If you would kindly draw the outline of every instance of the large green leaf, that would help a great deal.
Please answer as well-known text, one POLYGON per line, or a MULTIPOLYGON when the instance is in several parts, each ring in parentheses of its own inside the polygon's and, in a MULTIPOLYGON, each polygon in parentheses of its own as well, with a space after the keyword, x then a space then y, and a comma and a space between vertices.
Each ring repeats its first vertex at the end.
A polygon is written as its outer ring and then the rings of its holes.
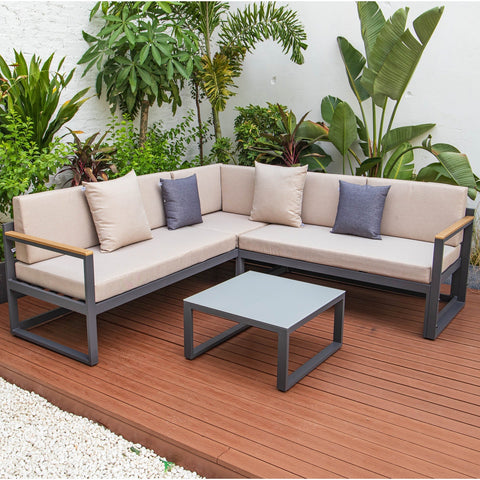
POLYGON ((384 153, 389 152, 403 143, 408 142, 432 129, 436 124, 420 124, 417 125, 401 127, 393 129, 386 133, 382 139, 382 148, 384 153))
POLYGON ((385 19, 381 10, 376 2, 357 2, 357 9, 361 25, 361 32, 364 43, 368 65, 370 65, 370 60, 371 54, 378 36, 385 23, 385 19))
POLYGON ((316 140, 324 139, 328 138, 328 129, 324 125, 310 121, 309 119, 305 121, 301 122, 297 129, 296 136, 297 139, 316 140))
POLYGON ((471 188, 475 188, 476 186, 475 178, 468 159, 465 154, 453 152, 442 152, 436 156, 447 172, 449 177, 453 179, 458 185, 465 186, 471 188))
POLYGON ((414 155, 411 143, 405 142, 400 145, 393 153, 385 166, 383 173, 383 177, 387 178, 407 180, 412 180, 414 169, 414 155))
POLYGON ((311 171, 322 172, 326 172, 326 168, 332 161, 331 156, 326 153, 319 145, 314 144, 310 146, 303 151, 299 162, 303 165, 308 165, 308 170, 311 171))
POLYGON ((334 112, 338 104, 342 102, 342 100, 338 98, 329 95, 323 98, 321 104, 321 113, 323 120, 329 124, 331 124, 334 112))
POLYGON ((337 41, 345 67, 349 83, 358 101, 361 102, 369 98, 370 96, 361 83, 362 72, 366 62, 365 57, 357 50, 343 37, 337 37, 337 41))
POLYGON ((329 139, 338 150, 344 156, 353 143, 357 138, 357 126, 356 117, 350 106, 345 102, 341 102, 335 109, 332 120, 329 133, 329 139))
POLYGON ((389 20, 385 22, 377 37, 374 47, 371 51, 369 61, 369 66, 365 70, 361 82, 363 86, 374 99, 375 103, 380 106, 384 105, 385 99, 385 95, 376 93, 374 88, 376 77, 388 55, 394 46, 399 40, 405 30, 406 22, 408 13, 408 9, 398 9, 389 20))
POLYGON ((426 45, 441 17, 443 11, 443 7, 436 7, 426 12, 416 19, 414 23, 415 30, 421 39, 425 40, 425 43, 419 42, 412 34, 409 30, 406 30, 390 51, 378 72, 374 84, 374 95, 384 95, 398 101, 403 95, 421 57, 426 45))

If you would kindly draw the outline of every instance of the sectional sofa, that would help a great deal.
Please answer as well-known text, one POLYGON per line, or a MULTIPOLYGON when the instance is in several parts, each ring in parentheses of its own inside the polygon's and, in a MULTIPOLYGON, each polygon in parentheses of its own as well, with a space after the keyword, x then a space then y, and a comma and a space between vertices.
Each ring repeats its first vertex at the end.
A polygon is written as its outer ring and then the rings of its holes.
POLYGON ((467 209, 467 188, 441 184, 305 172, 305 168, 262 165, 251 167, 215 164, 189 169, 138 176, 133 173, 115 180, 16 197, 13 202, 14 222, 4 227, 9 311, 12 334, 90 365, 98 363, 97 315, 117 306, 216 265, 235 259, 237 275, 245 270, 245 261, 258 261, 356 282, 424 295, 426 299, 423 336, 434 340, 464 305, 473 217, 467 209), (31 328, 71 311, 82 313, 86 316, 88 352, 80 352, 37 335, 31 328), (29 294, 59 307, 24 321, 19 321, 18 298, 29 294), (450 295, 440 295, 440 284, 452 277, 450 295), (362 232, 363 222, 372 223, 372 231, 362 232), (354 224, 352 233, 343 223, 345 219, 354 224), (184 227, 177 217, 182 214, 188 218, 184 227), (368 195, 359 201, 354 190, 368 195), (439 298, 448 302, 440 311, 439 298), (183 188, 193 180, 195 188, 183 188))

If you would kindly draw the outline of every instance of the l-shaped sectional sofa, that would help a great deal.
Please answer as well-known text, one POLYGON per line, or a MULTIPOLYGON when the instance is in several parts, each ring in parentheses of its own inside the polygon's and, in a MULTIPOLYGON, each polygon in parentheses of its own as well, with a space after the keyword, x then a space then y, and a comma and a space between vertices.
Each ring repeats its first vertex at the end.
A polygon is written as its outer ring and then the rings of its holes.
MULTIPOLYGON (((221 263, 236 259, 236 274, 244 272, 246 261, 256 261, 371 285, 424 295, 426 299, 423 336, 434 340, 465 303, 467 277, 473 218, 467 208, 467 189, 450 185, 308 172, 300 167, 289 168, 259 164, 255 167, 214 164, 195 168, 137 176, 133 173, 119 179, 16 197, 13 202, 14 222, 4 226, 10 323, 13 334, 90 365, 98 363, 97 315, 112 308, 221 263), (354 234, 333 233, 341 216, 341 182, 374 192, 383 192, 383 217, 380 211, 381 230, 371 238, 354 234), (167 227, 169 216, 160 187, 161 181, 191 178, 195 174, 201 216, 194 224, 171 229, 167 227), (88 352, 80 352, 37 335, 31 328, 73 310, 86 315, 88 352), (28 320, 20 321, 17 300, 20 295, 30 295, 60 307, 28 320), (452 278, 450 295, 440 295, 440 286, 448 277, 452 278), (440 311, 439 298, 448 302, 440 311)), ((354 200, 342 205, 347 217, 360 204, 354 200)), ((180 193, 176 206, 187 198, 180 193)), ((188 215, 193 211, 190 205, 183 206, 188 215)))

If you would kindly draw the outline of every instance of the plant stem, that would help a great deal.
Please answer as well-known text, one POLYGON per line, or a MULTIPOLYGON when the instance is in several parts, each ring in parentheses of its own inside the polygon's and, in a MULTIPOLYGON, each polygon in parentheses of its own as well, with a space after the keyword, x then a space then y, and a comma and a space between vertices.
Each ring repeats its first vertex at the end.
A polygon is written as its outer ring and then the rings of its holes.
POLYGON ((375 103, 372 97, 372 112, 373 132, 373 152, 371 152, 371 156, 376 156, 377 154, 377 137, 376 116, 376 107, 375 103))
POLYGON ((141 104, 140 120, 139 141, 139 146, 142 148, 145 144, 148 126, 149 103, 148 99, 144 99, 141 104))
POLYGON ((399 105, 400 100, 397 100, 397 101, 393 110, 389 123, 387 130, 388 131, 390 131, 392 127, 394 119, 395 116, 399 105))
POLYGON ((203 147, 204 143, 203 135, 202 122, 200 104, 200 100, 199 87, 198 83, 194 80, 195 99, 197 114, 198 131, 199 137, 199 149, 200 161, 200 165, 203 165, 204 153, 203 147))

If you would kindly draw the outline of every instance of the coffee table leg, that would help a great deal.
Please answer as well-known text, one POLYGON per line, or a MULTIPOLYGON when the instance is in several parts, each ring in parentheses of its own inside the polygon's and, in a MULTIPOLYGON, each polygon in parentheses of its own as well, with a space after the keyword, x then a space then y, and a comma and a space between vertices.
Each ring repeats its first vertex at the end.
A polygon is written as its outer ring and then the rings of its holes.
POLYGON ((288 386, 289 374, 288 376, 289 356, 289 334, 286 330, 278 333, 278 347, 277 370, 277 386, 278 390, 282 391, 286 391, 291 386, 288 386))
POLYGON ((300 380, 313 370, 333 354, 340 349, 342 345, 344 312, 344 296, 339 302, 335 304, 333 336, 333 342, 326 347, 290 374, 288 373, 289 359, 289 333, 285 331, 278 332, 277 388, 281 391, 287 391, 300 380))
POLYGON ((193 357, 193 349, 194 351, 193 342, 193 309, 185 304, 184 309, 184 354, 187 359, 191 359, 195 357, 193 357))
MULTIPOLYGON (((194 346, 193 317, 193 311, 198 310, 194 304, 184 302, 184 354, 187 359, 191 360, 240 333, 251 327, 249 324, 239 323, 201 344, 194 346)), ((209 311, 209 309, 199 310, 207 313, 215 314, 209 311)))

